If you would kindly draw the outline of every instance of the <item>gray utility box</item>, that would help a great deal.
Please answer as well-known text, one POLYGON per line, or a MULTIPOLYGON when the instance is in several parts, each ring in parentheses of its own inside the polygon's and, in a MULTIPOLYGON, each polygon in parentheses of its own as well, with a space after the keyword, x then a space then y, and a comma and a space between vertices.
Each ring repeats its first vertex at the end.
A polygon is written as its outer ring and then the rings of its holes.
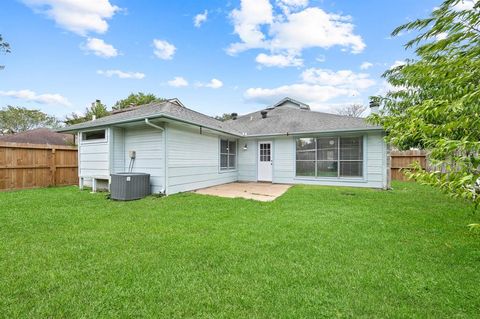
POLYGON ((110 198, 116 200, 121 200, 126 201, 131 200, 140 199, 147 196, 151 194, 150 179, 150 175, 145 173, 130 173, 126 172, 124 173, 119 173, 111 174, 110 198))

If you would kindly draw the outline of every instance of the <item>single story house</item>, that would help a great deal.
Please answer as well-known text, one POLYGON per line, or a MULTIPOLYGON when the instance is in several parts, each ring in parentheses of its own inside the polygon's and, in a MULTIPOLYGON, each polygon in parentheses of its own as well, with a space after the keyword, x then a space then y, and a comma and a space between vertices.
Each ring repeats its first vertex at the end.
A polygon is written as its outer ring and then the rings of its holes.
POLYGON ((276 183, 388 188, 387 146, 383 139, 384 135, 382 128, 368 124, 364 119, 311 111, 308 105, 290 98, 286 98, 262 110, 241 116, 232 113, 233 119, 223 122, 185 107, 177 98, 118 111, 108 116, 63 128, 58 131, 78 134, 80 186, 91 183, 94 187, 101 186, 108 187, 109 174, 128 171, 150 173, 152 192, 170 194, 239 181, 255 181, 276 183))

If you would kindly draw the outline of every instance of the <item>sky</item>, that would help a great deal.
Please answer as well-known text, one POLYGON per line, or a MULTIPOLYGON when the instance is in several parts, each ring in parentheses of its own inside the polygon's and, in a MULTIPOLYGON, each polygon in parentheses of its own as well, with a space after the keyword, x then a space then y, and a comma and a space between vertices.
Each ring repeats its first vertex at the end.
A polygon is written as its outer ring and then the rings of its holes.
POLYGON ((370 96, 384 92, 387 86, 381 74, 393 65, 413 56, 413 52, 404 50, 403 44, 410 38, 409 34, 394 38, 389 35, 395 27, 417 18, 426 17, 441 0, 405 0, 399 1, 363 0, 275 0, 209 1, 187 0, 172 1, 122 0, 2 0, 0 7, 0 33, 11 46, 11 54, 0 54, 0 65, 6 65, 0 72, 0 107, 11 105, 38 109, 62 119, 68 114, 81 112, 97 98, 110 107, 118 100, 134 92, 152 93, 162 98, 178 98, 189 108, 212 116, 234 112, 242 114, 263 108, 288 96, 308 104, 313 110, 333 112, 347 105, 357 103, 367 105, 370 96))

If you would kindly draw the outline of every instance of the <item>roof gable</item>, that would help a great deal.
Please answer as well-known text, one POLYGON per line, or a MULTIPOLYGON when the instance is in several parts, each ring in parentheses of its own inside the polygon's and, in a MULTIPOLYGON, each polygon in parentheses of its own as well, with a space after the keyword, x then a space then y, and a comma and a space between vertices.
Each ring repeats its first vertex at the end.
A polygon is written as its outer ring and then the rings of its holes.
POLYGON ((285 107, 303 109, 310 110, 310 109, 309 105, 306 104, 296 100, 289 97, 286 97, 266 109, 272 109, 278 107, 285 107))

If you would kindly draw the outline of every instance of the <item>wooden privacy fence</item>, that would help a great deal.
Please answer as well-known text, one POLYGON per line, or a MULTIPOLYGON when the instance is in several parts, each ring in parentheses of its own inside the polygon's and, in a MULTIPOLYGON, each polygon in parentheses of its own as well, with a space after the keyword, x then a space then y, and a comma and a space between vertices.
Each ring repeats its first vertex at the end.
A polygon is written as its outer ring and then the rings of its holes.
POLYGON ((64 185, 72 185, 78 183, 78 174, 77 169, 78 165, 77 148, 72 146, 12 143, 0 142, 0 190, 7 190, 18 189, 64 185))
POLYGON ((391 179, 394 180, 406 181, 408 179, 401 170, 403 168, 409 168, 410 165, 415 162, 419 162, 423 169, 427 169, 427 159, 426 152, 422 150, 410 150, 406 151, 390 151, 391 161, 391 179))

